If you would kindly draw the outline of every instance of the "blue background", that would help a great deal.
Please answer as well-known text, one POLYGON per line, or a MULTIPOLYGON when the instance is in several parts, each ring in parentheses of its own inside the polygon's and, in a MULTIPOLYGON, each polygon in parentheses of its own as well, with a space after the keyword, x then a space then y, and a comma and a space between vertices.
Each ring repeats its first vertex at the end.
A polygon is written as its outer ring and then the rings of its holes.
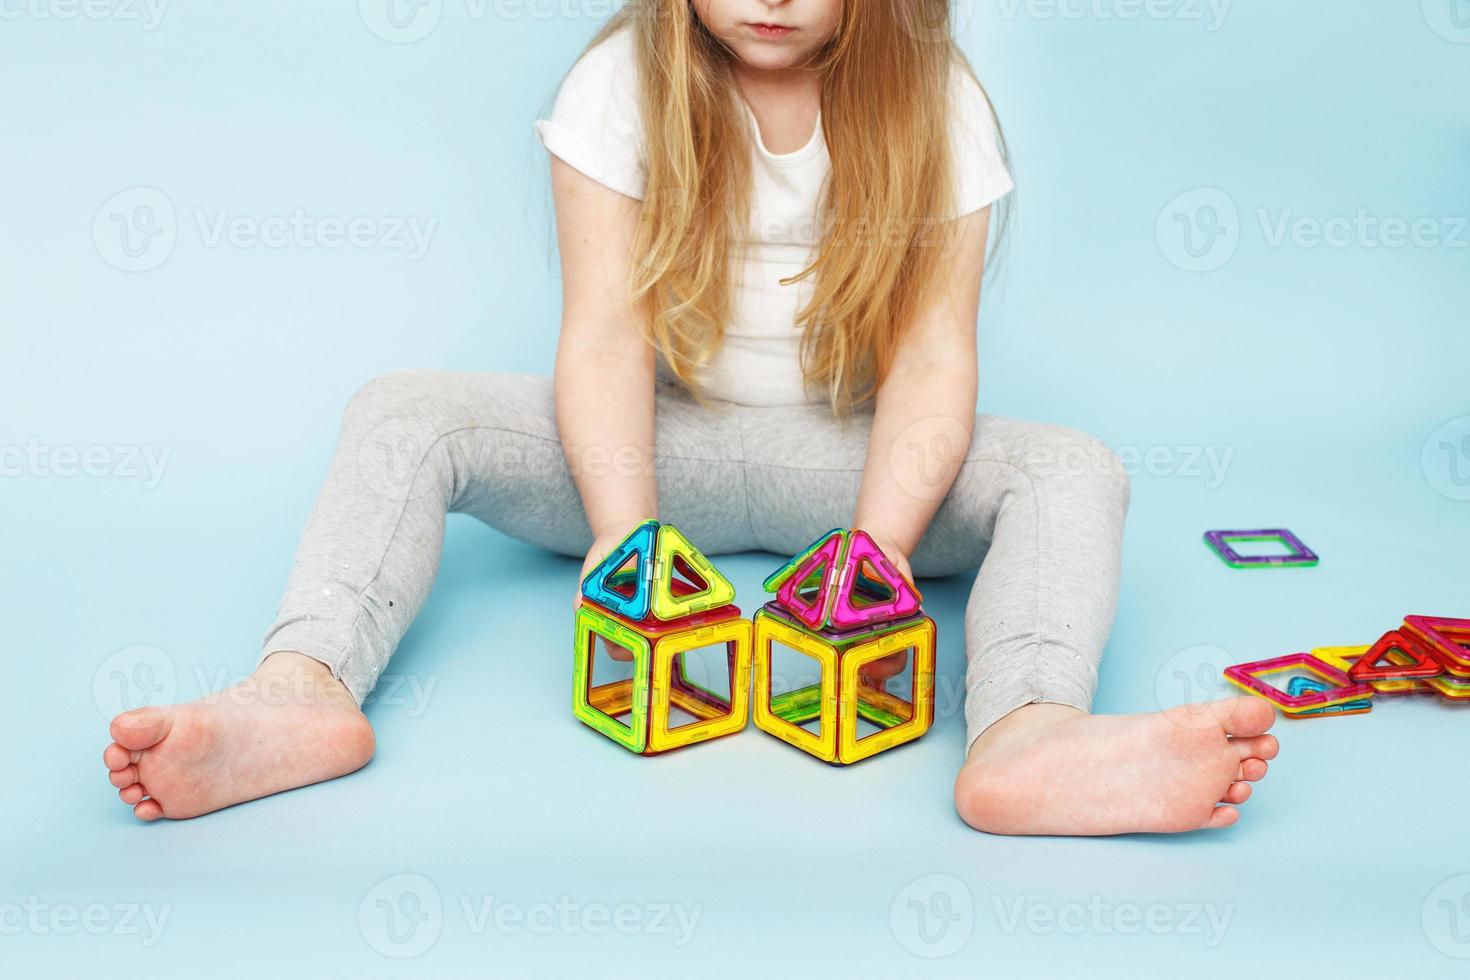
MULTIPOLYGON (((182 824, 140 825, 116 799, 99 762, 116 675, 189 698, 251 669, 351 391, 374 374, 407 367, 549 371, 559 306, 544 158, 529 129, 608 6, 595 0, 428 3, 403 35, 384 29, 381 1, 170 3, 153 29, 112 0, 79 17, 65 0, 0 2, 0 442, 12 463, 0 480, 4 805, 0 810, 0 960, 6 972, 284 974, 738 973, 813 968, 870 975, 929 967, 957 974, 1280 971, 1462 975, 1470 948, 1470 877, 1460 833, 1469 804, 1464 711, 1433 701, 1392 701, 1359 718, 1279 723, 1284 752, 1234 830, 1166 839, 1002 839, 973 834, 952 814, 951 781, 963 754, 961 614, 967 581, 929 582, 925 591, 941 629, 940 720, 923 742, 849 770, 828 769, 756 731, 654 761, 632 758, 570 719, 567 598, 578 568, 456 517, 438 590, 392 666, 400 691, 368 708, 381 748, 363 773, 182 824), (283 215, 436 221, 426 255, 390 248, 210 247, 198 217, 283 215), (477 928, 460 903, 489 897, 519 907, 677 904, 701 916, 686 946, 653 929, 604 935, 477 928), (1160 933, 1013 925, 1015 903, 1065 917, 1085 905, 1230 909, 1222 941, 1182 928, 1160 933), (124 929, 68 936, 24 925, 6 912, 32 900, 52 907, 143 903, 170 916, 156 945, 124 929), (175 216, 173 247, 127 257, 114 221, 162 195, 175 216), (74 475, 14 456, 26 444, 105 451, 110 475, 74 475), (405 912, 404 890, 443 909, 408 933, 383 934, 379 897, 405 912), (132 445, 170 452, 161 481, 132 475, 120 456, 132 445)), ((959 3, 963 42, 1002 113, 1020 187, 1012 230, 984 302, 982 409, 1090 429, 1137 462, 1121 605, 1097 708, 1131 712, 1208 696, 1223 665, 1326 644, 1368 643, 1407 613, 1470 615, 1470 407, 1466 379, 1470 214, 1470 10, 1462 0, 1321 5, 1235 0, 1220 23, 1203 3, 1163 0, 1141 17, 1126 0, 959 3), (1315 571, 1229 571, 1199 541, 1207 528, 1286 525, 1324 555, 1315 571), (1310 226, 1363 213, 1375 219, 1429 220, 1429 242, 1397 249, 1360 230, 1342 248, 1311 243, 1310 226), (1229 464, 1213 474, 1192 461, 1209 450, 1229 464), (1272 244, 1282 217, 1307 236, 1272 244)), ((774 557, 722 561, 749 605, 774 557)))

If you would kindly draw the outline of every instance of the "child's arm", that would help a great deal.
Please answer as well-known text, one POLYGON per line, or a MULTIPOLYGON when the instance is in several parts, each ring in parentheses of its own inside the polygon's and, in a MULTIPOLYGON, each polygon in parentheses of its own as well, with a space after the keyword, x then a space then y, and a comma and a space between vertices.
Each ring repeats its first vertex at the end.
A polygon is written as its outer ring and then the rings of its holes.
POLYGON ((907 574, 907 561, 955 479, 969 448, 975 413, 977 386, 976 326, 989 220, 989 208, 958 219, 932 302, 904 337, 888 374, 878 390, 865 468, 853 524, 868 531, 907 574))
POLYGON ((594 537, 583 574, 640 521, 656 515, 657 501, 654 462, 654 350, 643 338, 629 294, 631 246, 639 218, 640 202, 606 188, 553 157, 552 177, 563 285, 563 313, 555 367, 556 416, 560 439, 594 537))

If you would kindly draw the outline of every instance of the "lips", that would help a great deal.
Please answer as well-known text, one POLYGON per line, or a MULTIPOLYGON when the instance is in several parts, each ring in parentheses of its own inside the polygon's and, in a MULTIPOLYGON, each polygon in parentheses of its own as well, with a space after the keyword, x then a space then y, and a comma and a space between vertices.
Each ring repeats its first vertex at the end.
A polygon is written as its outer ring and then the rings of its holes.
POLYGON ((765 39, 779 39, 788 36, 795 28, 786 26, 771 24, 758 23, 749 25, 754 33, 758 36, 765 39))

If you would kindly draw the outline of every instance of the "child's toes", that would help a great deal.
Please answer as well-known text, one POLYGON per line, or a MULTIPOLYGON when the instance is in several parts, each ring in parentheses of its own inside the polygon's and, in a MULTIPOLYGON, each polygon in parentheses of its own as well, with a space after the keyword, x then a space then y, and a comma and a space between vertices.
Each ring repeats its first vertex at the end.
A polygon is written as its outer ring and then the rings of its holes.
POLYGON ((1242 780, 1252 782, 1262 780, 1268 771, 1268 764, 1265 760, 1257 758, 1249 758, 1242 761, 1238 770, 1237 780, 1242 780))
POLYGON ((133 785, 138 782, 138 775, 136 767, 130 764, 126 768, 109 772, 109 778, 113 786, 121 790, 133 785))
POLYGON ((117 770, 122 769, 137 761, 134 757, 135 754, 114 742, 108 745, 103 754, 104 765, 110 770, 117 770))
POLYGON ((1229 804, 1240 804, 1246 802, 1252 794, 1252 787, 1246 782, 1234 782, 1228 788, 1221 802, 1229 804))
POLYGON ((1211 702, 1210 707, 1216 720, 1228 735, 1249 737, 1258 736, 1269 730, 1276 718, 1276 710, 1272 705, 1259 698, 1242 696, 1211 702))
POLYGON ((163 814, 161 806, 155 801, 151 799, 139 801, 134 808, 135 815, 140 819, 147 821, 151 821, 159 819, 163 814))
POLYGON ((1204 829, 1219 829, 1231 826, 1239 820, 1239 811, 1234 806, 1222 805, 1214 808, 1206 824, 1204 829))
POLYGON ((142 784, 135 782, 119 790, 119 797, 125 804, 132 805, 138 804, 146 797, 146 792, 142 784))
POLYGON ((125 712, 114 718, 110 727, 110 732, 115 741, 125 749, 133 751, 148 749, 164 739, 172 727, 173 713, 153 706, 125 712))
POLYGON ((1237 737, 1229 740, 1242 760, 1250 759, 1269 760, 1275 758, 1279 752, 1279 743, 1275 736, 1267 735, 1261 735, 1253 737, 1237 737))

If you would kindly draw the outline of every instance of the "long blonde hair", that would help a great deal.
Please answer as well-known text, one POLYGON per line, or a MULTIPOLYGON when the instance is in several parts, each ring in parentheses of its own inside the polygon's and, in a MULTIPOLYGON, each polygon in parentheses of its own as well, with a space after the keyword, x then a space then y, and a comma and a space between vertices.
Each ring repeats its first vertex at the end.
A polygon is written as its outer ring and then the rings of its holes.
MULTIPOLYGON (((948 249, 953 159, 949 144, 949 85, 955 65, 970 68, 950 36, 949 0, 847 0, 838 29, 810 68, 822 72, 821 122, 833 165, 821 207, 821 240, 812 264, 782 284, 812 280, 811 300, 797 314, 804 378, 840 415, 872 397, 891 364, 903 332, 917 317, 948 249)), ((733 261, 750 232, 751 134, 732 75, 730 51, 706 29, 687 0, 629 0, 593 40, 592 47, 624 28, 631 30, 637 54, 646 149, 646 182, 630 286, 648 340, 661 352, 673 376, 697 395, 701 372, 721 345, 733 303, 733 261)))

